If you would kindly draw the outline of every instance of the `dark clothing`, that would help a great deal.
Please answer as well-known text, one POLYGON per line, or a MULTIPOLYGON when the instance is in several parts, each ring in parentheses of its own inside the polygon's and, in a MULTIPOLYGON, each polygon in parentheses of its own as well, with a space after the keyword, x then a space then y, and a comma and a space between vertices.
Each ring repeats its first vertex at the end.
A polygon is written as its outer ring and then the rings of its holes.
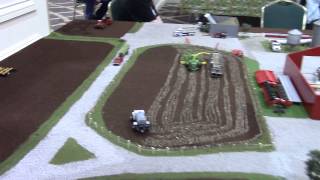
POLYGON ((95 8, 96 0, 85 0, 86 5, 85 14, 85 18, 88 19, 94 19, 99 20, 103 18, 107 12, 108 10, 108 5, 111 0, 103 0, 101 1, 101 5, 98 10, 94 13, 95 8))
POLYGON ((157 13, 152 0, 114 0, 111 5, 112 9, 111 11, 113 20, 126 21, 148 22, 157 18, 157 13))

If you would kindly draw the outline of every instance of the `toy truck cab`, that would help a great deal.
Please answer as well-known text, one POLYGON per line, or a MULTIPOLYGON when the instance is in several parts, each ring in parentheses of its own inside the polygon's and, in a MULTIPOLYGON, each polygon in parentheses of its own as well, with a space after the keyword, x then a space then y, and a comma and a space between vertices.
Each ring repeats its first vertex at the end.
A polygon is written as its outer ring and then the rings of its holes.
POLYGON ((214 33, 213 36, 215 38, 223 38, 223 39, 227 37, 227 34, 224 32, 217 32, 219 33, 214 33))
POLYGON ((280 52, 282 50, 281 45, 278 41, 274 40, 271 42, 271 48, 273 52, 280 52))
POLYGON ((233 49, 232 51, 232 55, 238 57, 242 58, 243 56, 243 51, 238 49, 233 49))
POLYGON ((124 60, 124 56, 126 56, 127 55, 129 50, 129 45, 127 44, 125 44, 120 48, 118 56, 115 58, 114 57, 113 64, 115 66, 120 66, 121 64, 124 60))
POLYGON ((112 21, 110 18, 108 18, 101 20, 97 20, 97 22, 94 26, 94 28, 99 29, 103 29, 107 27, 105 26, 109 26, 112 25, 113 22, 112 21))
POLYGON ((195 35, 195 31, 194 28, 179 28, 173 32, 173 36, 175 37, 188 36, 193 36, 195 35))
POLYGON ((121 64, 123 61, 125 55, 123 53, 119 53, 118 57, 115 58, 113 62, 114 67, 115 66, 117 66, 121 65, 121 64))
POLYGON ((150 126, 150 121, 148 121, 144 110, 134 110, 132 113, 131 117, 130 117, 132 125, 132 128, 138 132, 143 133, 144 133, 149 130, 150 126))

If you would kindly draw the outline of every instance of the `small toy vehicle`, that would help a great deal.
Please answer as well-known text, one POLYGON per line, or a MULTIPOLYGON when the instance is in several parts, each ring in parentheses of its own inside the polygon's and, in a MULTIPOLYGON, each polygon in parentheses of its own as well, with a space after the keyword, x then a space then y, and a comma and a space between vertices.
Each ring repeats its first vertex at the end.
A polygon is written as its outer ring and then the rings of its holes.
POLYGON ((319 67, 316 69, 316 73, 317 81, 320 81, 320 67, 319 67))
POLYGON ((243 57, 243 51, 238 49, 234 49, 233 51, 232 49, 232 55, 238 57, 243 57))
POLYGON ((101 20, 97 20, 97 22, 94 27, 94 28, 99 29, 103 29, 107 26, 110 26, 112 24, 112 20, 109 18, 108 18, 101 20))
POLYGON ((190 72, 197 71, 201 68, 202 64, 203 65, 208 63, 202 59, 199 58, 199 56, 205 54, 209 54, 205 52, 201 52, 199 53, 191 54, 187 54, 183 56, 181 62, 180 60, 180 64, 186 65, 185 66, 190 72))
POLYGON ((188 36, 193 36, 195 35, 195 31, 193 29, 185 28, 179 28, 173 32, 173 36, 175 37, 188 36))
POLYGON ((222 55, 220 53, 214 52, 216 53, 212 53, 212 57, 209 63, 210 67, 209 65, 209 71, 212 78, 218 78, 223 76, 223 73, 224 69, 223 65, 221 61, 222 55))
POLYGON ((113 62, 114 67, 115 66, 118 66, 122 64, 120 63, 122 63, 124 58, 124 54, 123 53, 119 53, 118 57, 115 58, 113 62))
POLYGON ((223 75, 223 69, 222 65, 214 64, 215 63, 210 63, 210 74, 212 78, 222 77, 223 75))
POLYGON ((271 48, 273 52, 280 52, 281 50, 281 44, 277 41, 272 41, 271 44, 271 48))
POLYGON ((138 132, 142 133, 142 134, 149 130, 150 126, 150 122, 148 121, 144 110, 134 110, 130 118, 132 124, 132 128, 138 132))
POLYGON ((122 65, 121 64, 124 60, 124 56, 125 56, 127 55, 129 50, 129 46, 128 44, 124 44, 119 51, 118 55, 113 61, 113 65, 116 66, 122 65))
POLYGON ((220 32, 216 33, 212 36, 215 38, 226 38, 227 36, 227 34, 223 32, 220 32))
POLYGON ((16 71, 14 68, 10 67, 1 67, 0 65, 0 76, 7 76, 8 75, 12 72, 16 71))
POLYGON ((200 22, 198 23, 199 27, 199 31, 202 32, 209 33, 209 24, 200 22))

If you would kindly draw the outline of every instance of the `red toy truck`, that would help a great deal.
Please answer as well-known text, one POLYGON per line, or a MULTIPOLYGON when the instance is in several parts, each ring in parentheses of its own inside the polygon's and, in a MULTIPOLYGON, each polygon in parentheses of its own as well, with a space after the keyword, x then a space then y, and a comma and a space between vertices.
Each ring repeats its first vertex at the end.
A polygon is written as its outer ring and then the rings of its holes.
POLYGON ((123 53, 119 53, 118 57, 115 58, 113 62, 114 67, 115 66, 118 66, 122 64, 120 63, 122 63, 124 58, 124 54, 123 53))
POLYGON ((103 29, 107 26, 110 26, 112 24, 112 20, 109 18, 108 18, 101 20, 97 20, 97 22, 94 27, 94 28, 99 29, 103 29))

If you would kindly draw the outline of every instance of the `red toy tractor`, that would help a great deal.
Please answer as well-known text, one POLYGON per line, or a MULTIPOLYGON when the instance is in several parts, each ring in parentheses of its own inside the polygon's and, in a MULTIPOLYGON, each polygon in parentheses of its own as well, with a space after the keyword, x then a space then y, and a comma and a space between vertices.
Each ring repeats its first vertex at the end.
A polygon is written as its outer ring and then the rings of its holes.
POLYGON ((223 38, 223 39, 227 37, 227 34, 224 32, 217 32, 219 33, 214 33, 213 36, 215 38, 223 38))
POLYGON ((124 54, 123 53, 119 53, 118 57, 115 58, 113 62, 114 67, 115 66, 118 66, 122 64, 120 63, 122 63, 124 58, 124 54))
POLYGON ((101 20, 97 20, 97 22, 94 27, 94 28, 99 29, 103 29, 107 26, 110 26, 112 24, 112 20, 109 18, 108 18, 101 20))

